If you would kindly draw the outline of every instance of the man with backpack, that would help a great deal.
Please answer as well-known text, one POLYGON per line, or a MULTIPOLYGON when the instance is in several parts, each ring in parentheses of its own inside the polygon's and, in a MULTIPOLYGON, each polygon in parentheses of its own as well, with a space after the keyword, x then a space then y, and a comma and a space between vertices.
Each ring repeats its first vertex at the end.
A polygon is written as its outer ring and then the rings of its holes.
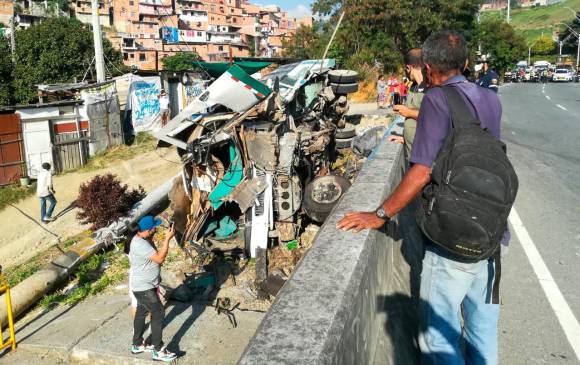
POLYGON ((410 161, 412 165, 392 194, 375 212, 349 212, 337 225, 338 229, 346 230, 379 229, 421 193, 421 206, 417 212, 417 222, 424 235, 426 249, 421 277, 419 308, 419 343, 424 364, 498 364, 497 333, 499 314, 500 242, 507 231, 507 219, 517 191, 517 176, 505 154, 505 147, 500 141, 501 104, 493 91, 468 82, 462 74, 468 55, 465 39, 455 31, 442 31, 431 35, 422 46, 422 56, 431 86, 422 101, 414 144, 410 161))

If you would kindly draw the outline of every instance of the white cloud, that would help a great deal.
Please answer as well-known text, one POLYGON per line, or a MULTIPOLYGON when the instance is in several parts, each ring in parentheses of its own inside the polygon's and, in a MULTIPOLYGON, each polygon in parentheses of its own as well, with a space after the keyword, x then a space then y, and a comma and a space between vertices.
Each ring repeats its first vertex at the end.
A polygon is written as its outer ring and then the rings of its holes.
POLYGON ((312 16, 312 13, 310 8, 304 5, 300 4, 295 7, 296 8, 290 9, 288 11, 288 17, 291 18, 299 18, 303 17, 312 16))

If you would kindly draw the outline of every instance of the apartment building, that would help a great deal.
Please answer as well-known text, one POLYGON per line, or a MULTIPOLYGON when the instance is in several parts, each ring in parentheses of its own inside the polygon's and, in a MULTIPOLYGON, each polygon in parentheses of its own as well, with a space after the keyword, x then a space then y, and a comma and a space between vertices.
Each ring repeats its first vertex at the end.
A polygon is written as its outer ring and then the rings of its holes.
MULTIPOLYGON (((103 32, 116 48, 122 52, 125 64, 136 69, 149 70, 162 69, 162 58, 181 52, 196 52, 204 61, 225 61, 233 57, 261 56, 272 57, 284 56, 283 42, 293 36, 300 25, 312 25, 312 18, 290 19, 287 13, 276 6, 263 6, 252 4, 247 0, 98 0, 98 13, 103 32)), ((49 10, 44 2, 29 0, 0 0, 0 22, 8 25, 13 15, 19 28, 27 27, 41 21, 49 10)), ((92 24, 92 0, 70 0, 70 14, 86 24, 92 24)), ((52 16, 69 16, 55 11, 52 16)))

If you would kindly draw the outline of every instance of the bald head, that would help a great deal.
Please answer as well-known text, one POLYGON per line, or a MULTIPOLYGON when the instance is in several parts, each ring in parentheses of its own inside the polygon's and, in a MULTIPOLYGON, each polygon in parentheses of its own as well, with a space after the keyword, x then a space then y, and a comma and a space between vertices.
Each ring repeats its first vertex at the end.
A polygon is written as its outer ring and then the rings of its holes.
POLYGON ((404 59, 404 64, 410 66, 415 67, 419 67, 419 68, 423 66, 422 53, 421 48, 415 48, 411 49, 405 54, 404 59))

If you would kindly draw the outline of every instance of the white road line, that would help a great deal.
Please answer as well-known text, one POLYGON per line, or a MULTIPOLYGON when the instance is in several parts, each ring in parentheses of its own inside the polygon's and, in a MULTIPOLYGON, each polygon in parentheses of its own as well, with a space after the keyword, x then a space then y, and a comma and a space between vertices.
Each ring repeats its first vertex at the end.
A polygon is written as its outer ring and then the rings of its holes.
POLYGON ((556 106, 563 110, 567 111, 567 109, 559 104, 556 104, 556 106))
POLYGON ((545 95, 546 99, 551 100, 550 96, 546 95, 546 97, 545 95))
POLYGON ((578 360, 580 360, 580 325, 558 287, 552 276, 519 216, 514 206, 509 216, 509 220, 526 254, 531 265, 548 300, 559 321, 560 324, 578 360))

